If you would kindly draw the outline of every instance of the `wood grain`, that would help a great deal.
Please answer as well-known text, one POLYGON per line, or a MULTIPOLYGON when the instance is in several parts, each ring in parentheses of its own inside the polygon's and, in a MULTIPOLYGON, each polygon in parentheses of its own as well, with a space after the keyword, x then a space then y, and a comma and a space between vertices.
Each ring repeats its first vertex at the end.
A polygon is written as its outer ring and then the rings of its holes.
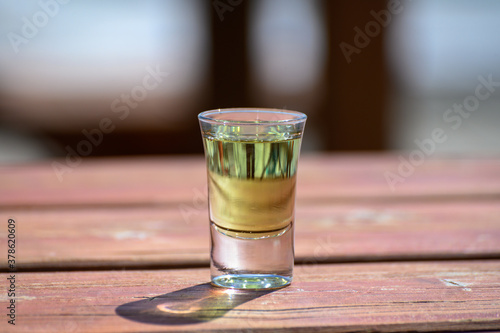
MULTIPOLYGON (((296 259, 294 282, 290 287, 270 292, 229 292, 209 286, 208 253, 208 217, 204 160, 201 156, 139 159, 87 159, 58 180, 50 161, 31 165, 0 167, 0 220, 16 219, 16 261, 18 272, 1 274, 2 280, 16 274, 17 331, 42 332, 92 332, 219 331, 248 332, 253 330, 274 332, 305 331, 351 332, 452 331, 500 329, 500 159, 428 159, 392 190, 384 177, 385 172, 397 172, 401 160, 396 154, 354 155, 304 155, 300 165, 296 211, 295 245, 296 259)), ((6 248, 7 228, 0 228, 0 247, 6 248)), ((4 319, 0 324, 0 331, 13 331, 4 319)), ((4 292, 0 297, 3 303, 9 300, 4 292)), ((6 263, 1 261, 0 267, 6 273, 6 263)))
MULTIPOLYGON (((500 200, 464 203, 450 202, 433 203, 425 202, 366 203, 360 204, 333 203, 297 204, 295 249, 297 263, 313 263, 363 261, 475 258, 500 258, 500 200)), ((27 209, 11 210, 10 215, 0 214, 3 221, 12 216, 17 221, 18 254, 17 267, 21 270, 41 270, 98 269, 207 266, 209 258, 208 212, 205 204, 197 209, 193 206, 190 214, 184 215, 183 206, 173 207, 136 207, 41 209, 27 209)), ((0 229, 0 247, 6 247, 7 229, 0 229)), ((0 268, 6 270, 6 262, 2 260, 0 268)))
MULTIPOLYGON (((38 206, 103 206, 116 205, 123 206, 192 204, 200 196, 206 196, 206 177, 203 156, 148 158, 85 159, 77 166, 62 175, 60 181, 50 161, 29 165, 0 167, 0 207, 11 208, 22 208, 38 206)), ((404 182, 396 184, 392 190, 384 176, 387 171, 397 174, 401 163, 399 156, 404 158, 405 154, 398 155, 392 154, 342 155, 303 155, 300 162, 297 192, 297 202, 340 201, 408 200, 416 198, 422 200, 450 199, 475 200, 485 198, 500 198, 500 158, 468 159, 429 159, 402 178, 404 182)))
MULTIPOLYGON (((248 332, 252 330, 267 330, 275 332, 303 331, 354 332, 395 332, 410 331, 419 332, 499 329, 500 325, 500 260, 490 261, 389 263, 319 265, 301 266, 296 269, 294 281, 289 287, 271 292, 232 292, 208 286, 209 269, 160 270, 152 271, 60 272, 54 273, 18 273, 17 314, 16 331, 33 332, 127 332, 186 331, 206 332, 220 330, 239 332, 248 332)), ((1 331, 6 331, 6 320, 1 320, 1 331)))

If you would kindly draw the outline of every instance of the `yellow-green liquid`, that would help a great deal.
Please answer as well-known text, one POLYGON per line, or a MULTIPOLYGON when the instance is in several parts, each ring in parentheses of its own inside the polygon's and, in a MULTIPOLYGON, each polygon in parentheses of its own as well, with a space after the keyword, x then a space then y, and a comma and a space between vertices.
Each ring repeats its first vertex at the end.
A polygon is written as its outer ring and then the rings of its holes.
POLYGON ((209 194, 210 198, 210 215, 212 222, 230 232, 245 233, 271 233, 287 227, 293 220, 297 163, 300 149, 300 139, 277 141, 229 141, 204 138, 204 144, 207 157, 209 194))

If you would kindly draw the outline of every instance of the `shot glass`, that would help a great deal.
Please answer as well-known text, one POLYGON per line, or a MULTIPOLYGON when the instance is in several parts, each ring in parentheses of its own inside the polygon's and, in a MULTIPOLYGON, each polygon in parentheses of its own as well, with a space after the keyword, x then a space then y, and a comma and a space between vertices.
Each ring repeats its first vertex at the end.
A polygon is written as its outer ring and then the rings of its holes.
POLYGON ((300 112, 274 109, 235 108, 211 110, 200 113, 198 117, 202 134, 207 167, 211 245, 210 249, 211 283, 215 286, 238 289, 270 289, 283 287, 290 284, 293 276, 294 254, 294 214, 297 167, 306 115, 300 112))

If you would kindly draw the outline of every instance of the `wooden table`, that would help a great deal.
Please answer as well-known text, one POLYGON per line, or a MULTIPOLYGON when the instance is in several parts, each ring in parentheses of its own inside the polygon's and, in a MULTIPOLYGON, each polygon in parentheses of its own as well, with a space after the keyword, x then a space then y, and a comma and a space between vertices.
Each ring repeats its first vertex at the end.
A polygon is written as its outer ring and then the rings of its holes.
POLYGON ((300 162, 296 210, 296 265, 292 286, 270 292, 233 292, 209 286, 208 230, 205 168, 202 156, 191 157, 88 159, 64 174, 59 182, 50 161, 26 165, 0 167, 0 210, 1 214, 0 247, 3 252, 0 332, 89 332, 224 331, 241 332, 265 330, 270 332, 287 331, 461 331, 500 329, 500 158, 474 158, 428 159, 391 190, 384 175, 387 171, 397 174, 401 162, 396 154, 346 154, 342 155, 303 155, 300 162), (7 266, 8 219, 15 220, 15 272, 7 266), (15 275, 15 327, 7 323, 10 300, 6 289, 11 275, 15 275))

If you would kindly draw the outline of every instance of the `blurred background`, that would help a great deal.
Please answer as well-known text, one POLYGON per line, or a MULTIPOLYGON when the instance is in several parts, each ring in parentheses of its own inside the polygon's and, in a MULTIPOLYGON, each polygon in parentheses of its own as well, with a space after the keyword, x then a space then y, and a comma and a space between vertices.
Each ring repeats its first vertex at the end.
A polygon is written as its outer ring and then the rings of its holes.
POLYGON ((436 145, 436 152, 442 154, 500 154, 500 2, 493 0, 348 1, 318 0, 104 0, 97 1, 69 0, 0 1, 0 163, 15 163, 66 156, 70 150, 82 156, 138 155, 147 154, 195 154, 203 151, 196 115, 201 111, 217 108, 250 106, 293 109, 309 115, 302 151, 372 151, 417 149, 415 141, 431 138, 434 129, 441 128, 448 139, 436 145))

